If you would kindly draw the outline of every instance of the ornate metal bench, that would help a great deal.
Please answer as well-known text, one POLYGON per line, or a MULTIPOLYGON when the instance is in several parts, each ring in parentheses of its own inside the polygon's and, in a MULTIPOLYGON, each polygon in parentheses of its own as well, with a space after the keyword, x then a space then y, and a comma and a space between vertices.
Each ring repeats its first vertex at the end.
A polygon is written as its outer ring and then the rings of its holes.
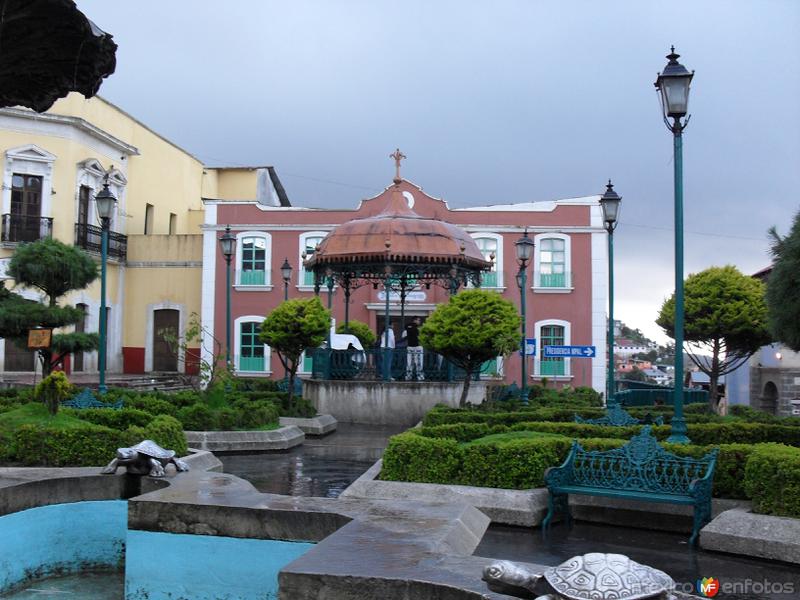
POLYGON ((624 410, 620 404, 610 404, 606 411, 606 415, 602 417, 594 419, 585 419, 576 414, 574 417, 574 422, 582 424, 621 426, 647 424, 664 425, 664 417, 660 415, 648 421, 647 418, 643 421, 631 416, 628 412, 624 410))
POLYGON ((607 451, 587 451, 575 440, 566 461, 560 467, 550 467, 545 473, 545 482, 549 492, 549 510, 541 525, 545 536, 555 512, 562 512, 570 526, 572 521, 568 500, 569 493, 612 497, 642 501, 694 505, 694 522, 690 544, 696 543, 699 531, 711 519, 711 500, 713 477, 718 449, 713 450, 700 459, 676 456, 663 449, 651 433, 649 426, 645 426, 641 432, 620 448, 607 451))
POLYGON ((115 403, 104 403, 96 399, 89 388, 84 388, 80 393, 71 399, 60 402, 62 407, 79 409, 98 408, 104 408, 119 409, 123 408, 123 399, 119 398, 115 403))

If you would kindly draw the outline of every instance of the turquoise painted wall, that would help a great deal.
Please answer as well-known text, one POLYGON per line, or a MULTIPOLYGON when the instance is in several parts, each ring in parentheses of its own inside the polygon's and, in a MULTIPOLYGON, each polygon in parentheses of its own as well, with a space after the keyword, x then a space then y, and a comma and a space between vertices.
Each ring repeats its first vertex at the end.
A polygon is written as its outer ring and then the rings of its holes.
POLYGON ((84 502, 38 507, 0 517, 0 593, 18 585, 30 578, 44 577, 57 572, 76 573, 87 568, 101 568, 118 569, 122 567, 127 527, 127 501, 88 501, 84 502))
POLYGON ((127 537, 125 594, 126 600, 173 600, 180 599, 203 600, 277 600, 277 575, 280 569, 309 550, 314 544, 268 540, 244 539, 214 536, 174 534, 131 530, 127 537))

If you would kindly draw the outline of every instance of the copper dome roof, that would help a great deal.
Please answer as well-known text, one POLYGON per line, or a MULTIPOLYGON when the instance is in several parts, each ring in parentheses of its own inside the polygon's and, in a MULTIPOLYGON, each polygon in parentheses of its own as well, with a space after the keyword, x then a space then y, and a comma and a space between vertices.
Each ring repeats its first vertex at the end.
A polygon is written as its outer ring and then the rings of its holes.
POLYGON ((356 263, 406 263, 445 265, 450 264, 481 270, 490 268, 491 263, 485 260, 472 237, 455 225, 436 219, 421 216, 409 208, 396 182, 388 204, 382 212, 372 217, 351 220, 338 226, 322 240, 317 249, 305 263, 308 268, 356 263))

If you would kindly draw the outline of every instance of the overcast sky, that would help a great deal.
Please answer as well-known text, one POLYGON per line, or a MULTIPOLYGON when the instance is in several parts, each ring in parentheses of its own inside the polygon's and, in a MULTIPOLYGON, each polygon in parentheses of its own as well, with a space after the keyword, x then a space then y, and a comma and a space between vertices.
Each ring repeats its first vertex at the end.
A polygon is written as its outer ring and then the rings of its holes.
POLYGON ((687 69, 696 70, 690 101, 691 122, 684 136, 685 210, 685 273, 730 263, 749 274, 769 264, 766 229, 774 224, 785 234, 800 205, 800 6, 798 0, 651 1, 579 1, 283 0, 78 0, 79 7, 118 42, 117 71, 103 84, 100 94, 210 165, 274 165, 294 205, 349 208, 388 185, 394 172, 388 154, 399 146, 407 156, 402 175, 454 207, 558 199, 602 193, 610 176, 624 201, 616 238, 615 316, 662 342, 666 339, 654 322, 662 301, 674 290, 672 140, 663 124, 653 83, 673 43, 687 69))

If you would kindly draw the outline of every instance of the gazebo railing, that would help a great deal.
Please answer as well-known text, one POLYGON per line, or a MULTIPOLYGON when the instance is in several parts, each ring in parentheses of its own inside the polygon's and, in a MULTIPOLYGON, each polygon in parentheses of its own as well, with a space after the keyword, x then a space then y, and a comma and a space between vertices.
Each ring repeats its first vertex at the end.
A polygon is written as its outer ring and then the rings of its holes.
MULTIPOLYGON (((312 379, 323 380, 346 380, 385 381, 384 364, 384 349, 372 348, 364 350, 331 350, 324 348, 317 348, 313 353, 312 379)), ((413 366, 409 375, 406 348, 395 348, 389 354, 389 376, 392 381, 464 381, 465 372, 448 361, 438 354, 424 351, 422 373, 416 373, 413 366)), ((475 378, 481 377, 479 372, 475 378)))

